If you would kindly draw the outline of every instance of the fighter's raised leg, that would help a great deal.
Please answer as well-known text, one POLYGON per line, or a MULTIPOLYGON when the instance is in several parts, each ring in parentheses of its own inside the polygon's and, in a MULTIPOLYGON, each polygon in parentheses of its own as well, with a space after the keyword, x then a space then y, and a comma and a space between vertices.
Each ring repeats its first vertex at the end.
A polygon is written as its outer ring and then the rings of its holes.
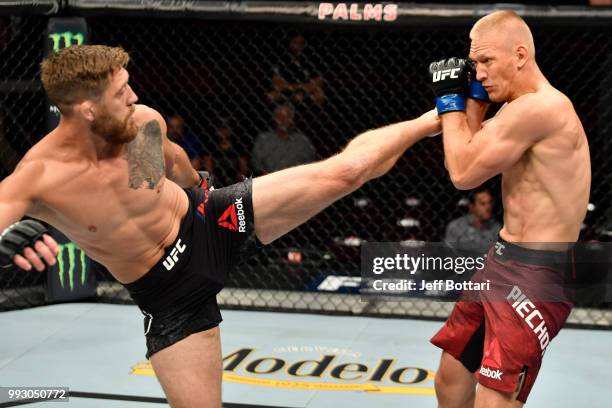
POLYGON ((328 159, 314 163, 291 168, 253 179, 253 201, 256 235, 261 242, 268 243, 297 227, 337 200, 356 190, 366 182, 383 175, 391 169, 401 155, 412 145, 425 137, 436 135, 441 131, 439 121, 436 111, 432 110, 413 120, 398 123, 365 132, 352 140, 342 152, 328 159))

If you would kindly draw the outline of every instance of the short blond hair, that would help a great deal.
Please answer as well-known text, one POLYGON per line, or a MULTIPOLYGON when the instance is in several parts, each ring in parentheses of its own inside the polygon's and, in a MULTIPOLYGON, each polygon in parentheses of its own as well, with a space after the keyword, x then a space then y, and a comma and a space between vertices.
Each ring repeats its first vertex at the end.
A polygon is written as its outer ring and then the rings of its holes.
POLYGON ((500 10, 484 16, 475 23, 470 32, 470 38, 473 39, 484 34, 492 33, 503 39, 506 45, 521 43, 525 46, 532 57, 535 57, 535 47, 532 33, 529 27, 521 16, 514 11, 510 10, 500 10))
POLYGON ((120 47, 112 47, 100 45, 82 45, 65 48, 47 57, 41 64, 41 80, 44 88, 51 102, 57 105, 62 114, 70 114, 73 105, 85 99, 98 99, 103 93, 109 82, 109 76, 118 70, 126 67, 129 61, 129 54, 120 47))

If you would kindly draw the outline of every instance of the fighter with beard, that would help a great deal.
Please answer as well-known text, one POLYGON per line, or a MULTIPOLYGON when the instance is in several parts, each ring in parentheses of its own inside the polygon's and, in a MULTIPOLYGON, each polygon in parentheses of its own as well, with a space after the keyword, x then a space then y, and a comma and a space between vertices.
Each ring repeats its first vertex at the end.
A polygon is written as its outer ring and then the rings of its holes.
POLYGON ((339 153, 325 160, 283 170, 216 190, 196 187, 202 181, 181 148, 167 139, 165 121, 155 110, 136 103, 137 99, 128 82, 128 55, 123 49, 103 46, 79 46, 64 49, 46 59, 41 65, 41 80, 50 99, 61 111, 60 125, 28 151, 13 173, 0 183, 0 264, 39 270, 54 263, 58 247, 36 220, 20 220, 24 214, 42 220, 60 229, 91 257, 107 267, 116 279, 124 285, 145 316, 147 354, 171 405, 177 407, 220 407, 222 368, 219 328, 221 317, 215 296, 223 287, 230 270, 258 244, 267 244, 301 224, 338 199, 357 189, 366 182, 387 172, 408 147, 423 138, 440 132, 440 122, 434 110, 418 118, 365 132, 357 136, 339 153))

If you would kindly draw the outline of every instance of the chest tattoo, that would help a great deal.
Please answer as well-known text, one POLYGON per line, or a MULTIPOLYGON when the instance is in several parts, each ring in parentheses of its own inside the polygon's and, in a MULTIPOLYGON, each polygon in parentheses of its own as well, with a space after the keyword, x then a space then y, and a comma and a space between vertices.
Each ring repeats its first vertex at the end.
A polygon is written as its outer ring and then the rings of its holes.
POLYGON ((129 172, 129 187, 133 189, 145 188, 153 190, 164 174, 164 162, 162 150, 162 138, 161 129, 157 121, 151 120, 143 125, 139 130, 136 138, 128 144, 126 156, 129 172))

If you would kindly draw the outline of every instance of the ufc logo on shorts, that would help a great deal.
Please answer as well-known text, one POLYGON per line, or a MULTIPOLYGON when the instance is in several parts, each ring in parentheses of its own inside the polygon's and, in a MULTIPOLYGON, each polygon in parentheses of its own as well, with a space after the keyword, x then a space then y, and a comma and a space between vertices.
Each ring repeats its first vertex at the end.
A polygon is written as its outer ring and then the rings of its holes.
POLYGON ((496 242, 495 245, 495 251, 498 255, 502 256, 503 254, 503 250, 505 247, 506 246, 498 242, 496 242))
POLYGON ((502 381, 501 380, 501 378, 503 374, 500 370, 493 370, 487 367, 481 367, 480 372, 480 374, 484 376, 493 379, 502 381))
POLYGON ((438 82, 438 81, 446 79, 447 77, 454 78, 458 78, 458 73, 460 70, 460 68, 454 68, 452 69, 446 69, 441 71, 437 71, 433 73, 433 82, 438 82))
POLYGON ((164 267, 169 271, 174 267, 179 258, 178 257, 179 254, 184 252, 186 248, 186 244, 181 246, 181 239, 179 239, 176 244, 175 246, 171 251, 170 255, 167 256, 163 263, 164 267))

